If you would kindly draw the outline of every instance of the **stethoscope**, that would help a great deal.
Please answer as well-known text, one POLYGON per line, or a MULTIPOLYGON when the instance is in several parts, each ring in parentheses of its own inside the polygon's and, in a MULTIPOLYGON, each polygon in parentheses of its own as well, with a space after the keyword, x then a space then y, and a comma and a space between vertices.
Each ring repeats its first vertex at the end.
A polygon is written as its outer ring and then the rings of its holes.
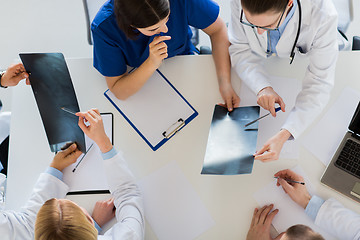
MULTIPOLYGON (((301 22, 301 16, 302 14, 301 9, 300 0, 297 0, 299 12, 299 21, 296 37, 291 51, 290 58, 290 63, 291 65, 293 61, 295 56, 295 48, 298 41, 299 36, 300 32, 301 22)), ((270 34, 268 31, 268 38, 270 41, 270 47, 271 45, 271 41, 270 34)), ((270 53, 267 52, 269 57, 270 53)))
POLYGON ((299 12, 299 21, 296 37, 291 51, 290 58, 290 63, 291 65, 293 61, 295 56, 295 48, 298 41, 298 40, 300 33, 301 23, 302 13, 300 0, 297 0, 299 12))

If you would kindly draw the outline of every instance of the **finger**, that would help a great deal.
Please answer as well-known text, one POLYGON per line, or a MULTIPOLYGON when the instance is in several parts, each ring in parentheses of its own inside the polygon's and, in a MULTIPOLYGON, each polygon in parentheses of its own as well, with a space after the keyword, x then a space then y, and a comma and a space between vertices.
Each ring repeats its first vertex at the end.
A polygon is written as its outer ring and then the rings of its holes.
MULTIPOLYGON (((98 115, 95 111, 91 110, 89 110, 88 113, 90 114, 96 124, 99 120, 98 115)), ((101 121, 101 116, 100 119, 101 121)))
POLYGON ((97 116, 101 118, 101 115, 99 109, 95 108, 92 108, 93 111, 97 113, 95 114, 99 115, 97 116))
POLYGON ((82 153, 80 150, 76 149, 75 151, 70 153, 70 154, 65 157, 66 160, 69 165, 73 163, 75 163, 82 153))
POLYGON ((29 78, 26 78, 26 85, 31 85, 29 78))
POLYGON ((280 106, 282 111, 285 112, 285 104, 282 98, 280 96, 279 98, 279 102, 278 103, 280 106))
POLYGON ((275 100, 271 99, 269 101, 269 111, 270 111, 272 116, 275 117, 276 117, 275 106, 275 100))
POLYGON ((255 224, 256 215, 258 211, 257 207, 256 209, 255 207, 254 211, 251 223, 251 226, 254 226, 255 224))
POLYGON ((228 97, 225 101, 227 106, 228 111, 231 112, 233 109, 233 104, 231 96, 229 99, 228 97))
POLYGON ((267 101, 263 98, 265 97, 260 97, 257 102, 263 109, 268 110, 267 101))
POLYGON ((163 42, 162 42, 160 43, 159 43, 153 47, 153 50, 160 51, 158 50, 163 50, 163 49, 167 50, 167 44, 163 42))
POLYGON ((172 39, 171 38, 171 36, 157 36, 157 38, 156 36, 150 44, 151 48, 152 47, 156 45, 161 42, 168 40, 172 39))
POLYGON ((269 145, 268 144, 264 144, 266 145, 262 145, 264 146, 258 151, 253 155, 255 156, 262 155, 262 154, 268 150, 269 150, 269 145))
POLYGON ((83 131, 86 135, 88 131, 88 127, 85 125, 84 120, 82 117, 79 117, 78 125, 82 131, 83 131))
POLYGON ((168 53, 167 48, 163 48, 158 50, 157 54, 161 55, 166 54, 168 53))
POLYGON ((94 118, 89 112, 89 111, 84 114, 86 120, 90 122, 90 124, 95 124, 96 122, 94 118))
POLYGON ((257 211, 255 220, 255 224, 261 223, 260 220, 261 215, 264 210, 265 210, 267 206, 266 205, 264 206, 259 210, 257 211))
POLYGON ((255 160, 259 160, 265 162, 270 161, 277 160, 276 154, 273 152, 267 152, 265 153, 264 153, 260 155, 255 156, 255 160))
POLYGON ((274 176, 277 177, 285 178, 289 178, 296 181, 302 181, 305 179, 302 176, 289 169, 285 169, 285 170, 280 171, 275 174, 274 176))
POLYGON ((270 226, 273 220, 273 219, 279 211, 280 210, 276 209, 275 210, 268 214, 267 218, 265 220, 265 224, 270 226))
POLYGON ((259 221, 261 224, 264 224, 266 219, 267 219, 267 217, 269 213, 273 207, 273 204, 270 204, 270 205, 266 207, 262 213, 261 213, 259 221))
POLYGON ((162 59, 166 59, 168 57, 168 53, 164 53, 160 55, 162 59))
POLYGON ((279 183, 287 194, 292 192, 294 188, 293 186, 288 183, 288 182, 281 178, 279 179, 279 183))
POLYGON ((70 154, 75 151, 77 147, 76 143, 74 143, 72 144, 64 150, 60 151, 66 156, 70 154))

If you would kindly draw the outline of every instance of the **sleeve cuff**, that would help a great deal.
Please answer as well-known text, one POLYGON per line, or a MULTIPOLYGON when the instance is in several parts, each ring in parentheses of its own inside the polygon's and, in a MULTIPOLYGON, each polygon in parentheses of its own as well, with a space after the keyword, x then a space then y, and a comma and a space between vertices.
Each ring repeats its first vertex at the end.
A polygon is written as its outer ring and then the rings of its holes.
POLYGON ((111 150, 105 153, 101 153, 103 160, 107 160, 112 158, 117 155, 117 152, 115 148, 113 147, 111 150))
POLYGON ((101 234, 99 233, 103 230, 102 229, 94 219, 93 219, 95 226, 96 230, 97 228, 98 234, 101 234))
POLYGON ((310 200, 307 206, 306 207, 305 212, 311 219, 315 221, 317 215, 321 207, 325 201, 321 198, 315 195, 310 199, 310 200))
POLYGON ((57 169, 52 167, 48 167, 45 172, 46 173, 47 173, 57 178, 62 181, 63 179, 63 173, 57 169))

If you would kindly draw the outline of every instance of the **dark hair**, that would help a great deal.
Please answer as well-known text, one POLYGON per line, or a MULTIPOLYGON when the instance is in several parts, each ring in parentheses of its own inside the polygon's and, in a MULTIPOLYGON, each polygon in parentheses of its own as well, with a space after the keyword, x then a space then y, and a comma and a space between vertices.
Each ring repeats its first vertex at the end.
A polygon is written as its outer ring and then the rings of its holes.
POLYGON ((128 38, 133 39, 138 35, 135 31, 135 28, 145 28, 156 24, 168 16, 170 12, 170 7, 169 0, 114 0, 114 11, 119 28, 123 31, 128 38))
POLYGON ((243 8, 244 8, 248 11, 253 14, 261 14, 267 12, 267 11, 282 12, 285 8, 288 3, 289 0, 241 0, 241 4, 243 8))
POLYGON ((295 225, 287 229, 286 233, 287 239, 292 240, 325 240, 321 235, 315 232, 309 227, 304 225, 298 224, 299 225, 295 225))

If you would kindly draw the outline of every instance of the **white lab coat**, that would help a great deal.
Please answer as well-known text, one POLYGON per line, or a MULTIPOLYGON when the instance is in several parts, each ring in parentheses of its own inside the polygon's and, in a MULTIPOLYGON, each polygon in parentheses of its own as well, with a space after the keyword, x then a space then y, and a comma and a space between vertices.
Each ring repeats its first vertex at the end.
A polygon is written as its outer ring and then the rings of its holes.
MULTIPOLYGON (((328 101, 330 92, 334 83, 334 75, 336 62, 338 53, 337 38, 337 14, 331 0, 301 0, 302 12, 302 21, 300 35, 295 50, 295 60, 301 56, 305 56, 309 57, 309 63, 302 84, 302 91, 297 95, 295 105, 282 128, 286 129, 291 133, 294 138, 297 138, 321 111, 328 101), (300 53, 299 48, 300 46, 303 53, 300 53)), ((229 49, 232 65, 239 76, 249 87, 256 94, 266 86, 271 86, 268 80, 268 75, 263 66, 263 60, 267 57, 266 53, 267 47, 267 33, 258 34, 257 29, 246 26, 240 23, 240 17, 241 7, 240 0, 232 0, 231 5, 231 21, 229 27, 229 38, 231 45, 229 49)), ((289 21, 276 47, 278 56, 282 58, 289 58, 296 35, 298 24, 299 12, 297 7, 293 16, 289 21)))
POLYGON ((360 240, 360 215, 355 213, 350 210, 345 208, 337 201, 333 199, 329 199, 323 203, 323 204, 320 208, 318 213, 315 219, 315 224, 316 224, 333 235, 342 240, 360 240))
MULTIPOLYGON (((139 189, 135 182, 135 179, 128 168, 126 163, 120 152, 117 155, 110 159, 104 161, 106 171, 111 192, 115 199, 114 203, 116 207, 116 213, 117 223, 103 235, 99 235, 98 239, 110 239, 114 240, 121 239, 144 239, 144 218, 142 197, 139 189)), ((57 178, 47 173, 42 173, 39 178, 34 188, 33 194, 28 202, 20 212, 8 211, 0 212, 0 236, 1 240, 15 239, 18 240, 34 239, 34 227, 37 213, 45 201, 52 198, 64 199, 70 188, 63 182, 57 178)))
POLYGON ((37 213, 41 207, 48 199, 55 198, 64 198, 69 189, 69 187, 64 183, 57 178, 47 173, 42 173, 36 183, 29 201, 27 203, 19 212, 11 211, 4 211, 0 212, 0 236, 1 240, 20 240, 34 239, 34 229, 36 217, 37 213))

